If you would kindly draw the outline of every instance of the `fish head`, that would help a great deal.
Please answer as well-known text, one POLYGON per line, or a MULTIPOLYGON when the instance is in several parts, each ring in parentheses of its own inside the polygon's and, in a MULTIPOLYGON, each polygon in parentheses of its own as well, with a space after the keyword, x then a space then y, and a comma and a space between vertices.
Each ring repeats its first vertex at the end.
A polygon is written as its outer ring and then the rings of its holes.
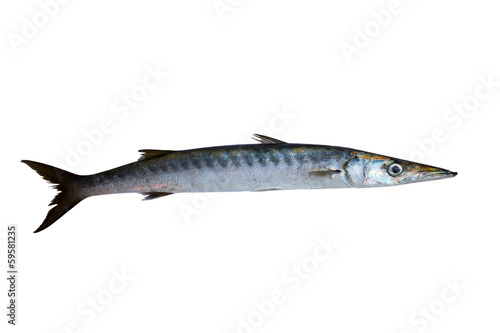
POLYGON ((453 177, 458 174, 448 170, 427 165, 386 156, 364 152, 354 151, 350 151, 350 160, 343 166, 346 173, 347 182, 353 187, 370 187, 389 186, 441 179, 453 177))

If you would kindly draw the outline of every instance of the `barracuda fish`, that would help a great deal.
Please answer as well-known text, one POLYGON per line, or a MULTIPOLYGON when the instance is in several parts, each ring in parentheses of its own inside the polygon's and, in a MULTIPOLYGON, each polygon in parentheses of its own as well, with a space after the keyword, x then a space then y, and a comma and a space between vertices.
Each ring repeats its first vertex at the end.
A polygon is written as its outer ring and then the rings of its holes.
POLYGON ((35 232, 43 231, 84 199, 92 196, 121 193, 139 193, 145 195, 144 200, 154 199, 176 193, 193 192, 222 192, 341 188, 363 188, 398 185, 454 177, 458 173, 439 168, 395 158, 347 148, 333 146, 287 143, 264 135, 254 134, 254 138, 260 144, 221 146, 179 151, 161 150, 139 150, 142 154, 138 161, 109 170, 91 175, 78 175, 38 162, 22 160, 59 191, 50 204, 55 206, 49 210, 46 218, 35 232))

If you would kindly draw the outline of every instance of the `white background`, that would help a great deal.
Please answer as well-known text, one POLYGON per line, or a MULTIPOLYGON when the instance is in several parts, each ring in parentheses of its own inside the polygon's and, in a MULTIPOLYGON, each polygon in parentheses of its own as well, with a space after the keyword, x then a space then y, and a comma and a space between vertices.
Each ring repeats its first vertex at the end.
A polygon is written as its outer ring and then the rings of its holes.
POLYGON ((480 77, 500 82, 499 8, 491 1, 401 1, 382 28, 371 13, 391 8, 390 1, 221 1, 231 10, 218 12, 211 1, 72 1, 61 5, 45 23, 40 2, 25 0, 0 4, 2 38, 0 59, 2 173, 1 268, 6 271, 5 225, 18 224, 19 268, 18 327, 6 324, 7 285, 4 277, 0 283, 2 332, 116 332, 120 331, 189 332, 446 332, 499 331, 500 302, 498 190, 500 85, 474 106, 476 89, 485 94, 480 77), (63 167, 78 174, 91 174, 136 160, 138 148, 182 149, 247 142, 253 132, 263 132, 289 142, 340 145, 402 158, 423 157, 426 163, 459 172, 457 178, 389 188, 222 194, 210 199, 200 195, 180 194, 144 203, 137 194, 96 197, 83 201, 49 229, 37 234, 32 233, 43 220, 55 191, 19 160, 29 159, 63 167), (148 74, 146 67, 170 73, 129 115, 114 112, 122 94, 131 94, 148 74), (67 165, 68 151, 85 145, 85 131, 94 133, 104 119, 111 121, 113 128, 96 139, 80 162, 67 165), (294 291, 286 277, 293 266, 304 262, 311 272, 294 291), (341 245, 319 263, 313 257, 319 239, 333 239, 341 245), (255 302, 267 304, 274 289, 283 292, 282 303, 258 312, 255 302), (448 109, 470 101, 473 110, 463 117, 448 109), (40 28, 23 38, 34 15, 40 28), (113 276, 123 271, 132 278, 121 285, 113 276), (349 44, 358 51, 347 58, 341 49, 349 44), (371 29, 369 42, 358 33, 367 27, 371 29), (449 283, 457 283, 466 290, 447 290, 449 283), (98 311, 89 306, 91 298, 97 298, 98 311), (429 143, 436 130, 439 142, 429 143))

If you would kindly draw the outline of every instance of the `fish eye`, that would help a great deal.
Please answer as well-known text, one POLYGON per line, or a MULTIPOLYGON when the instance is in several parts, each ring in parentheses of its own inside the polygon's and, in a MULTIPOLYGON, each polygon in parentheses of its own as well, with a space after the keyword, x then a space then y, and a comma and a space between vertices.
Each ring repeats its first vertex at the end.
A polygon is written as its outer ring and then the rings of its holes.
POLYGON ((394 177, 399 175, 403 172, 403 168, 400 164, 396 163, 393 163, 389 165, 387 169, 389 174, 394 177))

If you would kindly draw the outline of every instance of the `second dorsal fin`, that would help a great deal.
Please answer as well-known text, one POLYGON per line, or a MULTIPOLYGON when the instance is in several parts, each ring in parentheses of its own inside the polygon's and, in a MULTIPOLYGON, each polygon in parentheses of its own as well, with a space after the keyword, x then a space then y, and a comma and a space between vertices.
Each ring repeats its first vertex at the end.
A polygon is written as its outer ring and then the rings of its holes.
POLYGON ((273 138, 266 136, 258 134, 254 134, 252 138, 262 144, 285 144, 286 142, 273 138))
POLYGON ((146 149, 142 149, 138 151, 142 154, 138 161, 143 161, 155 158, 172 153, 175 151, 167 150, 158 150, 146 149))

